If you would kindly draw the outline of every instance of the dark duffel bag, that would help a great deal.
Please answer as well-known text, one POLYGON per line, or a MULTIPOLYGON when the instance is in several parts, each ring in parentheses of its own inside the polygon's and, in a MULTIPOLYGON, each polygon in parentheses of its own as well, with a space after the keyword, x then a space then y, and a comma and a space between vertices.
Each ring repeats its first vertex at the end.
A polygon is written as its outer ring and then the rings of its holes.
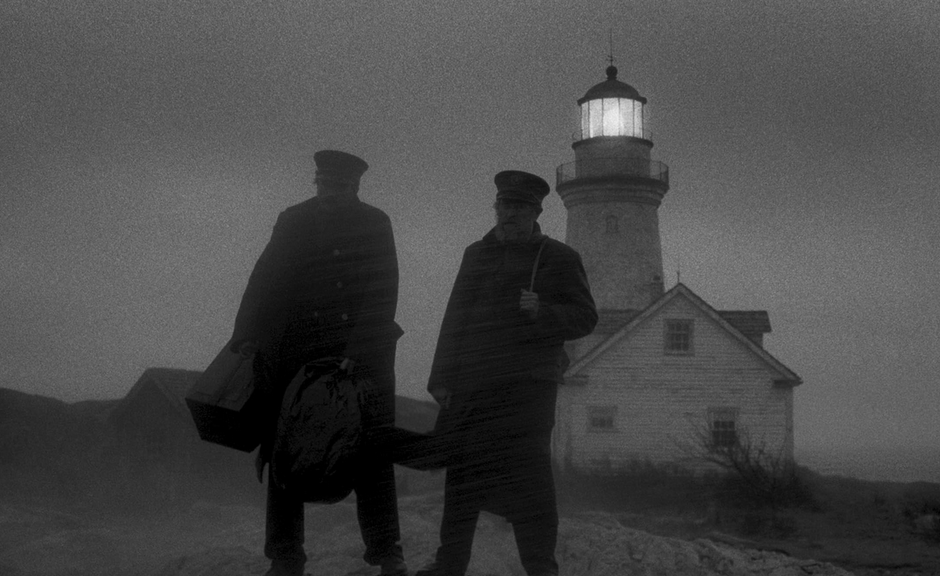
POLYGON ((278 487, 304 502, 336 503, 351 494, 360 469, 363 438, 363 412, 366 389, 371 383, 366 375, 360 372, 349 373, 340 367, 341 358, 324 358, 307 364, 300 369, 285 391, 277 424, 277 431, 271 462, 272 480, 278 487))
POLYGON ((200 439, 245 452, 251 452, 259 445, 261 436, 260 428, 262 404, 261 394, 254 377, 254 366, 255 354, 234 352, 230 350, 229 342, 201 375, 184 398, 196 425, 200 439))

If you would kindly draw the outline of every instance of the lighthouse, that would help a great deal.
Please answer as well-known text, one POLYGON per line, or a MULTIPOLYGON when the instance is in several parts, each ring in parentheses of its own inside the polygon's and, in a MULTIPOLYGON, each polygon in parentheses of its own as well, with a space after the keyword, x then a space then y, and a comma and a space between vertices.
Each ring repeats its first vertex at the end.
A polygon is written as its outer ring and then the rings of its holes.
POLYGON ((643 310, 663 294, 663 271, 658 209, 669 186, 667 165, 651 159, 652 142, 646 116, 646 99, 633 87, 617 79, 618 69, 611 64, 606 70, 607 79, 593 86, 577 102, 580 108, 580 131, 578 139, 572 144, 576 161, 559 165, 556 174, 556 189, 567 210, 566 243, 580 252, 597 306, 603 316, 605 311, 643 310))
POLYGON ((651 157, 653 144, 646 114, 646 101, 635 88, 617 79, 617 68, 608 66, 606 80, 591 87, 577 102, 580 109, 580 130, 573 145, 575 160, 558 166, 556 188, 567 210, 566 243, 580 253, 600 316, 593 334, 565 344, 571 361, 558 392, 552 446, 553 459, 565 469, 612 474, 653 463, 703 472, 714 464, 690 458, 682 446, 693 438, 708 451, 738 445, 738 438, 746 438, 767 453, 793 458, 793 390, 802 379, 764 348, 764 335, 770 332, 769 314, 763 310, 717 310, 680 281, 665 292, 658 210, 670 184, 667 166, 651 157))

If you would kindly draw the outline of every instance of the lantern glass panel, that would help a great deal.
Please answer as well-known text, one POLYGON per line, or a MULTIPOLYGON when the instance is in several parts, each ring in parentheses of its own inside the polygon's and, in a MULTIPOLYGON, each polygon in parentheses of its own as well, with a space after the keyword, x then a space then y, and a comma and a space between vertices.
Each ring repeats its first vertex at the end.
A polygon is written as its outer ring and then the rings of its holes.
POLYGON ((602 99, 603 129, 602 135, 607 136, 619 136, 623 135, 623 121, 621 113, 620 99, 614 98, 607 98, 602 99))
POLYGON ((603 117, 602 100, 593 100, 588 103, 589 109, 589 130, 588 137, 590 138, 603 135, 603 117))
POLYGON ((581 138, 584 139, 590 138, 591 131, 590 128, 590 108, 588 104, 581 105, 581 138))
POLYGON ((627 98, 602 98, 585 102, 581 108, 581 126, 582 138, 591 138, 601 136, 622 136, 643 137, 643 106, 640 102, 627 98))
POLYGON ((633 101, 633 136, 643 138, 644 134, 643 130, 644 126, 643 111, 643 105, 639 102, 633 101))

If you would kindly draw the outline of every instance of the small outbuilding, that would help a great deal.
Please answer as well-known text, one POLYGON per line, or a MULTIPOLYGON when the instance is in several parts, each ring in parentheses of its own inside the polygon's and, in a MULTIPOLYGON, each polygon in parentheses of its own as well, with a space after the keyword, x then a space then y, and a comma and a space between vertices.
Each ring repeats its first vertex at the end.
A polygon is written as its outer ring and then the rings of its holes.
POLYGON ((146 369, 108 418, 114 432, 111 454, 116 461, 125 498, 158 502, 185 500, 195 496, 209 494, 221 488, 249 489, 257 485, 253 472, 253 458, 248 454, 205 442, 200 439, 191 415, 185 403, 185 396, 201 374, 197 371, 171 368, 154 367, 146 369))

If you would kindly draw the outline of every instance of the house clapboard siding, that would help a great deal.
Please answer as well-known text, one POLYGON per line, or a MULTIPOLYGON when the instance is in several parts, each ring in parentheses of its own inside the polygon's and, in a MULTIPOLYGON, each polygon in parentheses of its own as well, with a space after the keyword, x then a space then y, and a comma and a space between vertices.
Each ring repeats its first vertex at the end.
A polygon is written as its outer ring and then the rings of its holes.
POLYGON ((570 347, 576 356, 559 394, 553 451, 556 461, 564 467, 584 470, 617 471, 638 462, 670 463, 697 470, 701 465, 694 456, 702 450, 695 433, 711 434, 709 412, 732 414, 736 433, 778 455, 793 457, 793 385, 799 382, 798 377, 764 351, 753 338, 742 333, 681 284, 611 334, 594 335, 570 347), (691 321, 692 333, 690 353, 671 354, 665 351, 666 327, 669 320, 691 321))

